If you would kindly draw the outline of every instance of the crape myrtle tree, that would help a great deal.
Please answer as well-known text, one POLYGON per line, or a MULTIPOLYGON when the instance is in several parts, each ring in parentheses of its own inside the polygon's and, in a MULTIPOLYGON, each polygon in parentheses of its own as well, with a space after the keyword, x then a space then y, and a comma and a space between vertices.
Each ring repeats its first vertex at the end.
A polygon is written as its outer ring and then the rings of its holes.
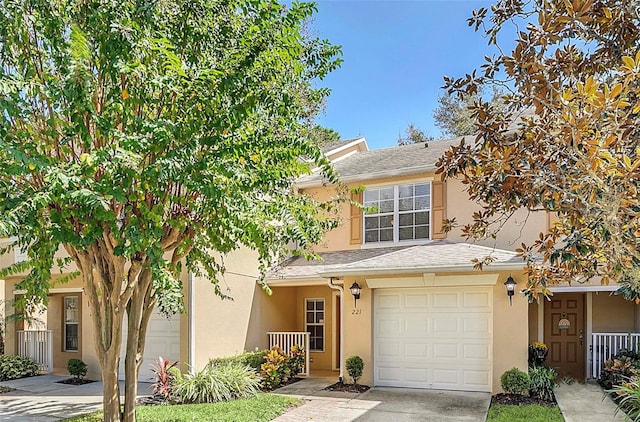
POLYGON ((180 311, 182 290, 179 273, 188 270, 208 277, 219 294, 217 278, 223 271, 223 262, 211 252, 227 253, 242 245, 259 251, 261 271, 265 269, 294 243, 302 254, 337 222, 334 212, 339 198, 322 203, 294 192, 293 179, 317 166, 334 179, 329 166, 314 143, 299 135, 328 92, 314 84, 339 64, 340 49, 323 40, 302 35, 305 20, 315 11, 315 5, 294 3, 287 8, 272 0, 92 0, 0 0, 0 235, 18 238, 11 246, 27 249, 28 260, 4 270, 0 275, 28 273, 17 287, 26 291, 21 307, 44 303, 50 286, 75 276, 81 276, 90 307, 104 390, 103 403, 105 420, 135 420, 136 380, 144 349, 146 327, 155 305, 168 314, 180 311), (123 324, 127 324, 125 404, 121 413, 117 377, 123 324), (59 279, 52 276, 61 269, 72 262, 79 270, 59 279), (62 246, 71 258, 58 259, 53 255, 62 246))
MULTIPOLYGON (((521 208, 550 212, 558 220, 532 244, 522 246, 517 250, 525 260, 529 279, 525 292, 531 300, 549 292, 548 286, 563 280, 571 282, 599 279, 605 284, 615 280, 622 284, 618 292, 640 304, 640 237, 638 188, 640 177, 640 22, 637 2, 605 0, 572 0, 530 1, 510 0, 498 2, 489 9, 477 9, 467 23, 487 36, 489 44, 497 45, 498 36, 515 27, 515 46, 511 52, 499 50, 495 57, 488 57, 480 69, 459 79, 445 78, 445 88, 452 94, 473 95, 484 86, 495 84, 506 91, 504 108, 500 110, 479 99, 473 106, 477 134, 447 152, 439 162, 439 171, 445 178, 460 177, 470 197, 482 207, 473 216, 472 222, 461 229, 471 239, 493 235, 515 211, 521 208), (518 122, 516 130, 507 130, 514 120, 518 122)), ((451 229, 456 222, 448 221, 445 226, 451 229)), ((478 264, 489 262, 481 259, 478 264)))

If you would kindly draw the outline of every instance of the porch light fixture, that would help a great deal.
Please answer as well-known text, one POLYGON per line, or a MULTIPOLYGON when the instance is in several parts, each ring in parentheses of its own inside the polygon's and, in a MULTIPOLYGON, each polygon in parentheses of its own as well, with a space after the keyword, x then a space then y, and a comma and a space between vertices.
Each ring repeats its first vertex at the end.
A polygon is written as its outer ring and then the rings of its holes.
POLYGON ((349 287, 350 291, 354 297, 354 307, 356 307, 357 301, 360 298, 361 288, 358 283, 354 281, 354 283, 349 287))
POLYGON ((506 286, 507 294, 509 298, 510 306, 512 305, 512 297, 514 296, 515 292, 515 287, 517 283, 515 281, 512 277, 511 274, 507 279, 504 284, 506 286))

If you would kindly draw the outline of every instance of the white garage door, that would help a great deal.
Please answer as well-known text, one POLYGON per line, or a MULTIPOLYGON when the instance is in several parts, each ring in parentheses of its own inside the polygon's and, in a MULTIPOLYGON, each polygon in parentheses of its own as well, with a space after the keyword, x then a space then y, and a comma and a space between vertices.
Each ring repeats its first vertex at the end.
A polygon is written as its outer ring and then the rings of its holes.
MULTIPOLYGON (((174 315, 170 319, 155 310, 150 320, 147 331, 145 351, 140 369, 139 377, 139 381, 144 382, 153 382, 154 376, 151 370, 151 364, 157 360, 159 356, 169 359, 173 362, 179 360, 180 352, 180 315, 174 315)), ((124 362, 126 350, 126 318, 125 316, 123 335, 123 341, 121 349, 121 358, 119 374, 120 379, 124 380, 124 362)))
POLYGON ((458 288, 449 288, 376 289, 374 295, 374 385, 387 386, 491 392, 492 320, 492 288, 458 288))

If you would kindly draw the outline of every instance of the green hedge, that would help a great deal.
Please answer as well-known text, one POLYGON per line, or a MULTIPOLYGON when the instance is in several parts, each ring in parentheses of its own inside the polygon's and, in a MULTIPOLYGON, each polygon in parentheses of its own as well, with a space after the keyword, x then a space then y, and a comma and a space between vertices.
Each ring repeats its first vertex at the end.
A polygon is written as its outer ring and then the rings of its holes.
POLYGON ((261 365, 265 362, 265 358, 269 350, 255 350, 257 351, 245 352, 239 355, 228 357, 219 358, 215 358, 210 360, 208 365, 211 367, 217 365, 238 364, 244 366, 248 366, 252 368, 259 373, 261 365))
POLYGON ((0 381, 4 381, 39 375, 40 371, 38 364, 33 359, 14 355, 0 355, 0 381))

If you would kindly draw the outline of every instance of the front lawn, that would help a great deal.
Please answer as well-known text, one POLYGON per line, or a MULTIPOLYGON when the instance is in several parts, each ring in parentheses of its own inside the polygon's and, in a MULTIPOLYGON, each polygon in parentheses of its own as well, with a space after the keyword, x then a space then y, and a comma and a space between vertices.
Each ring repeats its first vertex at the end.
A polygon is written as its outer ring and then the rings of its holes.
MULTIPOLYGON (((277 395, 260 393, 256 397, 223 402, 204 404, 174 405, 140 406, 136 407, 136 421, 143 422, 206 421, 227 422, 246 421, 265 422, 270 421, 283 413, 290 407, 299 403, 299 399, 277 395)), ((102 411, 69 419, 66 422, 103 422, 102 411)))
POLYGON ((516 405, 492 404, 488 413, 487 422, 564 422, 564 419, 558 406, 544 406, 536 404, 516 405))

